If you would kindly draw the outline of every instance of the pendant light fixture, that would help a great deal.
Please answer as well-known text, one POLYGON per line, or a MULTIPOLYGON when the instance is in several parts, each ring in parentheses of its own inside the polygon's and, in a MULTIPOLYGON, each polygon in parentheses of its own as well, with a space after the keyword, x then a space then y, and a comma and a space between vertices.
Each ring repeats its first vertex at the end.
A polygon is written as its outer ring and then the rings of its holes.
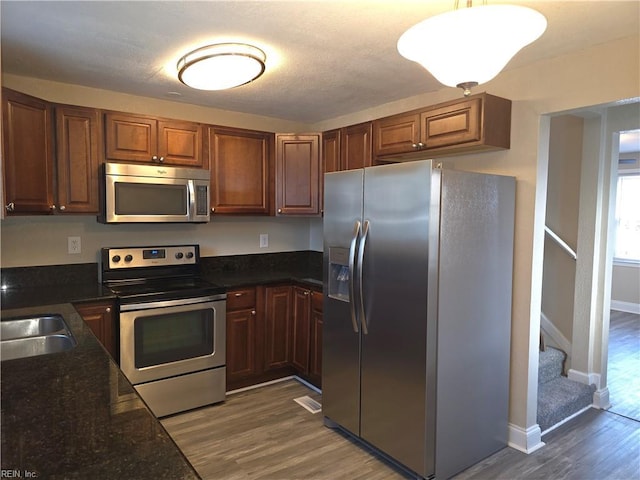
POLYGON ((262 50, 254 46, 242 43, 220 43, 199 48, 183 56, 177 63, 179 81, 192 88, 203 90, 223 90, 246 84, 261 76, 265 69, 266 55, 262 50))
POLYGON ((511 5, 483 5, 474 7, 471 0, 467 0, 467 8, 459 8, 456 0, 454 10, 431 17, 413 26, 402 35, 398 41, 397 47, 400 54, 408 59, 419 63, 444 85, 462 88, 465 96, 470 94, 470 88, 489 81, 499 73, 517 52, 540 37, 546 29, 547 23, 546 18, 537 11, 527 7, 511 5))

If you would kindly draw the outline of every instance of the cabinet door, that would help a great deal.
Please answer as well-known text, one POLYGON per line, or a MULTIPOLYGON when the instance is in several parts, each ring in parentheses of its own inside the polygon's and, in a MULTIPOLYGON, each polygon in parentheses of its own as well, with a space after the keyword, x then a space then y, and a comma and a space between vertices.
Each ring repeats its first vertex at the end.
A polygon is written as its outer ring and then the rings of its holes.
POLYGON ((306 375, 309 371, 310 337, 310 324, 311 294, 310 290, 297 286, 293 288, 293 324, 292 347, 292 365, 301 373, 306 375))
POLYGON ((427 110, 421 114, 421 139, 426 148, 435 148, 471 142, 478 142, 481 138, 481 119, 482 107, 480 97, 437 108, 427 110))
POLYGON ((6 207, 8 214, 30 213, 51 213, 55 210, 54 191, 53 137, 54 133, 52 108, 48 102, 4 88, 2 94, 4 175, 6 207))
POLYGON ((114 304, 110 302, 98 302, 92 303, 74 304, 75 308, 82 317, 85 322, 93 332, 97 338, 114 359, 118 360, 118 353, 117 342, 115 338, 115 333, 117 329, 115 325, 114 304))
POLYGON ((311 325, 310 352, 310 358, 309 375, 316 386, 321 387, 322 365, 322 339, 323 317, 323 296, 322 292, 316 292, 312 292, 311 307, 311 317, 310 321, 311 325))
POLYGON ((227 357, 226 364, 227 384, 248 376, 258 373, 255 354, 256 332, 256 309, 246 309, 235 311, 227 311, 226 322, 227 322, 226 345, 227 357))
POLYGON ((418 113, 408 113, 380 119, 373 122, 374 140, 374 153, 376 157, 381 156, 402 154, 417 151, 420 140, 420 117, 418 113))
POLYGON ((318 215, 320 211, 319 203, 320 191, 319 185, 320 177, 319 134, 301 135, 285 135, 281 134, 276 136, 276 207, 278 215, 318 215))
POLYGON ((324 132, 322 135, 322 153, 323 159, 322 164, 324 173, 332 172, 341 170, 340 161, 340 147, 341 133, 340 129, 324 132))
POLYGON ((114 112, 105 114, 105 130, 106 160, 141 162, 146 163, 154 161, 152 157, 157 156, 157 147, 158 143, 157 134, 157 120, 151 117, 137 116, 114 112))
POLYGON ((234 129, 223 129, 209 126, 207 134, 211 173, 211 206, 215 213, 246 214, 258 214, 269 215, 270 154, 272 142, 272 134, 264 132, 256 132, 234 129))
POLYGON ((158 142, 156 154, 160 163, 198 168, 209 168, 205 163, 203 153, 203 139, 202 128, 198 123, 176 121, 158 120, 158 142))
POLYGON ((349 170, 367 167, 372 165, 372 154, 371 150, 372 140, 372 125, 370 121, 365 123, 342 128, 341 143, 341 170, 349 170))
POLYGON ((291 322, 292 318, 291 293, 291 286, 265 287, 265 350, 265 370, 282 367, 286 367, 291 362, 291 322))
POLYGON ((100 116, 96 109, 60 105, 56 107, 57 193, 58 211, 64 213, 98 213, 99 174, 100 116))

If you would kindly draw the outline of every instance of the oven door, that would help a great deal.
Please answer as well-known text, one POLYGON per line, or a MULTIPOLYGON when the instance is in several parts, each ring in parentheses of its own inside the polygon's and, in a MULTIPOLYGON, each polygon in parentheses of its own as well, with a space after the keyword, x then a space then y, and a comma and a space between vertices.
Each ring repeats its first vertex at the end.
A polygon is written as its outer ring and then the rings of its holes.
POLYGON ((226 294, 206 297, 120 305, 120 367, 132 384, 138 384, 224 366, 226 362, 225 340, 226 330, 226 294))

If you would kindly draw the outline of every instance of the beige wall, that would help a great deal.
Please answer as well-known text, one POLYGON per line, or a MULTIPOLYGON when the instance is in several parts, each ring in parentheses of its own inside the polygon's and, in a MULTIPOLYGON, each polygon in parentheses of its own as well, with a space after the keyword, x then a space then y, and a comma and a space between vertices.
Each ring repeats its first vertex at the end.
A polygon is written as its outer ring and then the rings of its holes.
MULTIPOLYGON (((572 115, 561 115, 550 119, 549 160, 547 187, 546 225, 575 251, 577 250, 579 199, 580 193, 580 173, 582 158, 583 132, 584 122, 582 118, 572 115)), ((576 263, 548 234, 545 238, 542 295, 542 312, 562 334, 567 339, 572 339, 573 311, 576 263)))
MULTIPOLYGON (((622 99, 640 97, 640 37, 633 36, 552 59, 541 61, 529 67, 505 71, 492 81, 474 90, 487 92, 513 100, 511 150, 492 153, 472 154, 444 160, 447 167, 515 176, 517 180, 511 350, 510 418, 512 442, 526 449, 528 440, 536 426, 537 398, 537 352, 540 323, 548 149, 544 115, 588 106, 606 104, 622 99)), ((440 91, 406 99, 316 125, 310 128, 318 131, 348 125, 394 113, 459 97, 461 93, 456 89, 445 88, 440 91)), ((16 247, 15 242, 33 242, 14 234, 8 246, 3 240, 3 250, 16 247)), ((315 237, 309 242, 317 244, 317 224, 313 223, 310 229, 315 237)), ((68 95, 68 103, 73 103, 73 95, 68 95)), ((214 231, 207 229, 205 236, 214 231)), ((2 225, 4 235, 6 220, 2 225)))

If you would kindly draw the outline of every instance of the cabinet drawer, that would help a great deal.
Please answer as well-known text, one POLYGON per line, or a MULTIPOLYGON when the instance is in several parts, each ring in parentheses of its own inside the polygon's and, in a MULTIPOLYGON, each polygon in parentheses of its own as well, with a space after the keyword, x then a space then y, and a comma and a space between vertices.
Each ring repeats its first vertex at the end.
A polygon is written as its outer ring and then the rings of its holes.
POLYGON ((256 289, 253 287, 243 289, 238 289, 227 291, 227 301, 226 306, 227 310, 240 310, 244 309, 255 308, 256 304, 256 289))

